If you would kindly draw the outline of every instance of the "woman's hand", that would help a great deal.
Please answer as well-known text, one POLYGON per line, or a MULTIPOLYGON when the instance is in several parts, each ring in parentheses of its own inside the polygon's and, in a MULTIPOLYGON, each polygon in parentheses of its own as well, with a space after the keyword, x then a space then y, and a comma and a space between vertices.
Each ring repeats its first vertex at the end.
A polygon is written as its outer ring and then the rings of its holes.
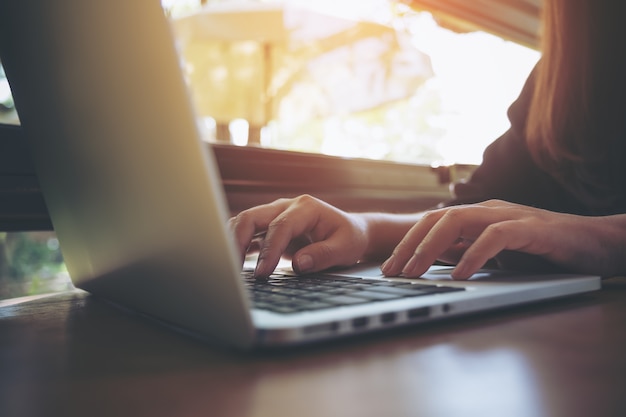
POLYGON ((408 277, 420 277, 436 259, 443 259, 453 262, 460 258, 452 276, 456 279, 467 279, 489 260, 495 258, 505 250, 511 250, 539 256, 562 268, 577 272, 605 275, 625 272, 626 226, 626 215, 599 217, 589 217, 558 213, 495 200, 478 204, 443 208, 426 213, 409 231, 396 247, 391 257, 383 264, 382 271, 387 276, 401 275, 408 277))
POLYGON ((334 266, 349 266, 362 259, 368 247, 368 227, 364 217, 357 214, 349 214, 308 195, 304 195, 293 199, 281 199, 269 204, 263 205, 246 210, 229 220, 229 225, 234 234, 236 243, 242 255, 246 254, 256 238, 260 240, 259 257, 254 276, 267 276, 272 273, 283 255, 293 255, 292 264, 295 271, 300 274, 319 271, 334 266))
POLYGON ((466 279, 493 258, 506 268, 511 251, 537 256, 560 268, 579 273, 588 273, 606 276, 626 273, 626 215, 590 217, 559 213, 496 200, 471 205, 451 207, 415 214, 348 213, 307 195, 291 199, 283 199, 244 211, 228 221, 242 256, 259 240, 259 259, 255 272, 255 276, 269 276, 273 271, 281 257, 293 255, 292 266, 300 274, 320 271, 335 266, 348 266, 362 260, 381 260, 391 255, 382 266, 382 272, 388 276, 420 277, 437 259, 457 265, 452 275, 457 279, 466 279))

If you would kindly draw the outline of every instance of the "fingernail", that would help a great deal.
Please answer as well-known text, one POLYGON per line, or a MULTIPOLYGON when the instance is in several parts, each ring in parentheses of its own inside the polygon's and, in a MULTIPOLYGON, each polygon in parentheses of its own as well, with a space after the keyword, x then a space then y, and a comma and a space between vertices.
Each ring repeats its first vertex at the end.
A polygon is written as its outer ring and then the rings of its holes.
POLYGON ((411 277, 415 275, 415 272, 417 265, 418 267, 419 259, 417 254, 414 254, 407 263, 402 270, 402 273, 404 276, 411 277))
POLYGON ((395 260, 395 256, 393 255, 391 255, 381 266, 381 270, 383 273, 384 274, 389 273, 392 269, 394 265, 395 260))
POLYGON ((263 258, 259 258, 259 259, 255 268, 254 273, 254 277, 262 277, 268 275, 262 271, 264 271, 265 262, 263 258))
POLYGON ((297 258, 297 266, 298 272, 303 273, 305 273, 313 269, 314 266, 313 259, 310 255, 304 254, 297 258))
POLYGON ((456 266, 453 270, 451 274, 451 277, 456 280, 463 280, 468 278, 470 274, 468 272, 467 266, 465 262, 461 261, 456 266))

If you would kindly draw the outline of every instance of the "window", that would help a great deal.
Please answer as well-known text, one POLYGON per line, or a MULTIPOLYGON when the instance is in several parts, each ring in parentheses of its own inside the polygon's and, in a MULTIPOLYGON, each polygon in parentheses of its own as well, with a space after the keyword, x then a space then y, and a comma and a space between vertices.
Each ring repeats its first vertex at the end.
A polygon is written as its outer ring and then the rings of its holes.
POLYGON ((15 110, 13 101, 8 81, 3 70, 2 66, 0 64, 0 124, 9 124, 13 125, 20 124, 15 110))
MULTIPOLYGON (((506 109, 518 94, 522 84, 539 57, 539 52, 525 45, 533 44, 532 31, 536 26, 539 0, 524 0, 521 7, 513 8, 508 0, 481 0, 480 5, 452 0, 440 1, 416 0, 399 3, 387 0, 329 0, 315 2, 315 10, 302 0, 286 0, 282 2, 211 0, 161 0, 179 30, 182 45, 190 43, 196 55, 183 53, 195 100, 209 140, 226 141, 237 145, 256 144, 266 147, 341 156, 377 159, 423 164, 479 163, 484 148, 507 128, 506 109), (393 62, 385 61, 385 51, 374 52, 380 60, 379 72, 364 73, 360 65, 371 64, 371 58, 358 58, 358 54, 366 55, 386 44, 372 44, 371 33, 364 31, 363 38, 346 36, 342 44, 318 56, 312 52, 280 58, 272 57, 272 42, 281 43, 284 39, 218 39, 212 44, 196 41, 202 36, 200 24, 210 13, 201 14, 202 3, 209 7, 230 5, 231 15, 238 10, 269 10, 268 5, 284 4, 309 10, 312 18, 323 12, 340 20, 358 19, 368 24, 349 28, 358 31, 378 24, 382 38, 394 32, 393 46, 403 53, 424 54, 433 73, 406 75, 413 70, 408 63, 394 70, 393 62), (315 78, 304 82, 275 67, 291 60, 308 60, 323 68, 348 47, 354 58, 332 71, 305 72, 304 77, 315 78), (517 37, 524 45, 476 29, 458 16, 465 16, 493 32, 517 37), (205 103, 212 97, 232 97, 231 103, 211 107, 205 103), (351 106, 348 99, 357 92, 359 101, 368 101, 367 97, 381 96, 361 106, 351 106), (361 76, 366 79, 350 91, 345 84, 361 76), (194 27, 184 26, 195 13, 194 27), (381 85, 397 91, 380 93, 381 85), (321 90, 316 82, 328 83, 321 90), (510 22, 524 24, 521 29, 510 22), (412 3, 417 10, 404 3, 412 3)), ((0 123, 19 123, 4 74, 0 71, 0 123)), ((268 19, 258 27, 258 34, 275 29, 275 20, 268 19)))
MULTIPOLYGON (((209 140, 349 157, 379 159, 421 164, 478 164, 485 147, 507 129, 506 109, 517 96, 524 81, 539 57, 539 53, 527 45, 537 41, 532 36, 509 24, 496 25, 497 17, 480 15, 464 2, 446 1, 442 2, 412 1, 418 9, 386 0, 315 1, 315 8, 303 1, 265 2, 207 1, 209 9, 198 13, 188 2, 184 13, 176 12, 172 1, 172 16, 182 45, 181 49, 199 113, 204 122, 209 140), (363 24, 355 24, 350 35, 341 40, 342 33, 330 24, 306 24, 320 18, 321 13, 338 26, 341 19, 357 19, 363 24), (305 36, 298 32, 312 32, 312 27, 328 27, 328 33, 310 33, 307 41, 321 52, 315 53, 289 37, 305 36), (214 24, 228 19, 235 25, 241 22, 255 22, 229 32, 214 24), (451 10, 472 17, 477 24, 465 24, 451 10), (285 9, 282 17, 270 16, 269 11, 278 4, 285 9), (363 69, 374 60, 379 60, 378 72, 363 69), (276 28, 281 24, 295 35, 277 33, 276 28), (409 62, 409 56, 421 56, 427 63, 409 62), (513 36, 523 44, 504 39, 493 33, 513 36), (304 17, 291 26, 288 20, 298 13, 304 17), (373 38, 392 37, 388 43, 374 43, 373 38), (306 69, 297 66, 294 61, 306 59, 306 69), (215 25, 215 34, 207 35, 209 25, 215 25), (334 48, 327 47, 331 37, 337 43, 334 48), (248 13, 238 21, 233 15, 248 13), (352 105, 355 98, 364 105, 352 105), (483 27, 491 32, 475 30, 483 27)), ((487 0, 500 6, 502 17, 516 23, 515 16, 528 20, 528 7, 512 10, 505 0, 487 0)), ((538 10, 532 9, 534 20, 526 25, 532 31, 536 23, 538 10)))
MULTIPOLYGON (((252 145, 273 149, 408 163, 423 166, 479 163, 483 149, 507 128, 506 109, 517 95, 525 79, 537 60, 535 28, 538 0, 484 0, 473 2, 462 0, 416 0, 400 2, 385 0, 284 0, 280 7, 290 7, 297 26, 284 28, 285 21, 269 21, 258 28, 257 36, 199 42, 203 8, 217 8, 235 15, 243 10, 267 11, 277 7, 278 2, 221 0, 161 0, 166 12, 170 15, 181 46, 182 61, 205 129, 207 141, 219 144, 252 145), (205 103, 219 89, 233 100, 232 111, 221 113, 205 103), (285 47, 286 36, 300 36, 308 42, 301 42, 295 52, 285 47), (307 15, 324 20, 325 24, 305 26, 307 15), (223 82, 212 89, 202 83, 212 76, 223 82), (307 35, 317 37, 313 45, 325 52, 316 51, 307 35), (224 81, 236 73, 240 82, 224 81), (189 48, 205 61, 194 60, 189 48), (322 89, 316 83, 320 80, 328 84, 322 89), (524 6, 516 10, 510 4, 524 6)), ((17 221, 9 231, 0 231, 0 299, 71 288, 54 233, 46 231, 22 232, 17 221)), ((21 192, 36 183, 32 169, 22 160, 23 146, 16 144, 11 130, 4 129, 0 142, 2 147, 0 180, 11 197, 15 180, 21 192), (12 149, 21 154, 19 159, 10 155, 12 149)), ((19 125, 7 81, 0 67, 0 125, 19 125)), ((11 209, 0 204, 0 220, 11 209)), ((233 161, 234 148, 221 150, 233 161)), ((38 200, 33 205, 40 209, 43 204, 38 200)), ((247 29, 254 32, 254 25, 247 23, 247 29)), ((220 102, 221 110, 229 107, 220 102)))

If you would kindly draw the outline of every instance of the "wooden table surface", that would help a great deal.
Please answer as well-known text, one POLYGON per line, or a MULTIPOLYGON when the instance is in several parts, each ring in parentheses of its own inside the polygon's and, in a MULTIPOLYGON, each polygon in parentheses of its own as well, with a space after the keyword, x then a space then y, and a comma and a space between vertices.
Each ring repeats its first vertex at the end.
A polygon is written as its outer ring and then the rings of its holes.
POLYGON ((605 279, 601 291, 565 299, 482 314, 370 336, 302 348, 272 352, 240 353, 209 345, 112 306, 77 290, 18 303, 0 302, 0 416, 196 416, 279 417, 338 416, 342 417, 427 416, 479 416, 483 417, 550 416, 576 417, 626 416, 626 278, 605 279))

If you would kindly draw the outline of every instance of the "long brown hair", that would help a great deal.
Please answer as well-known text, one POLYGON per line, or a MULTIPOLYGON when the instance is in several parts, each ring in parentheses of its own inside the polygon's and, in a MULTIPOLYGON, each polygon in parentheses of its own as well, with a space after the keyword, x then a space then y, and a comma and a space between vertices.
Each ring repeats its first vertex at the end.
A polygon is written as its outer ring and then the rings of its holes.
MULTIPOLYGON (((543 13, 542 58, 537 70, 535 88, 526 124, 526 139, 531 153, 536 163, 557 178, 576 176, 579 181, 606 183, 606 177, 615 176, 615 170, 605 164, 614 156, 615 146, 623 150, 624 138, 615 137, 617 133, 624 134, 623 121, 626 117, 622 103, 626 100, 624 82, 626 67, 626 18, 624 2, 612 0, 544 0, 543 13)), ((623 160, 614 163, 626 164, 623 160)))

